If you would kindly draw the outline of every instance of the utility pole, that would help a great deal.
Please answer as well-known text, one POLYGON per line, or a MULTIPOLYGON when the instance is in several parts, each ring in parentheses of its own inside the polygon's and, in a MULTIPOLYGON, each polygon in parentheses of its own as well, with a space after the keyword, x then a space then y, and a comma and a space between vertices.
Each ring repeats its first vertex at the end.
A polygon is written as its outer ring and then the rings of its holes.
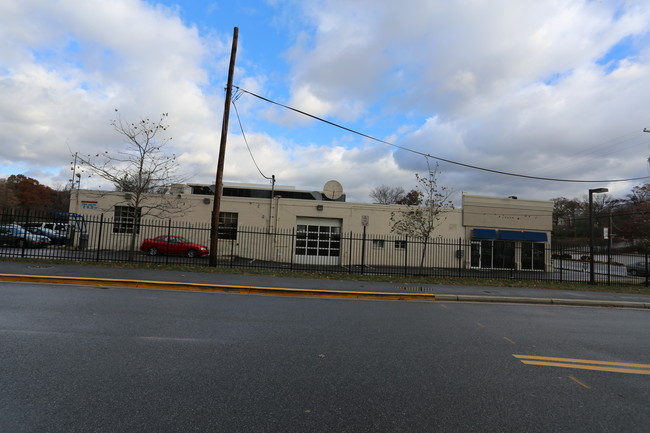
POLYGON ((238 36, 238 27, 234 27, 232 47, 228 74, 221 135, 220 146, 216 177, 215 188, 211 225, 210 237, 210 247, 209 266, 216 267, 217 263, 218 243, 218 233, 220 209, 223 185, 223 172, 226 148, 227 137, 230 106, 232 97, 232 86, 235 64, 238 36))

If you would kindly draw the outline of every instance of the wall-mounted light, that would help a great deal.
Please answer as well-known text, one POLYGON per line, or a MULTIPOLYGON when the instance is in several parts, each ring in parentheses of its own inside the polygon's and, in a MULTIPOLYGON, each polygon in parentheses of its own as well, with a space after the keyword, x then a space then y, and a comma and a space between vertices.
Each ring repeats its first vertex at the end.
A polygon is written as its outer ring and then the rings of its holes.
POLYGON ((318 211, 322 211, 324 208, 324 206, 322 205, 317 205, 316 208, 318 211))
POLYGON ((210 204, 210 198, 207 198, 207 197, 203 199, 203 203, 206 204, 210 204))

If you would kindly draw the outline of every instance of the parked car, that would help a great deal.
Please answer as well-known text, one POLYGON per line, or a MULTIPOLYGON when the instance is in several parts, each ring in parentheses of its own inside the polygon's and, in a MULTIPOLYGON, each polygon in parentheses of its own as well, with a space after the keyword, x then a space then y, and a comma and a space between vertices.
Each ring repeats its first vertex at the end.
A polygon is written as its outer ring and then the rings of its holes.
POLYGON ((209 250, 207 246, 190 242, 186 239, 180 236, 170 236, 163 235, 153 238, 148 238, 143 240, 140 250, 147 252, 153 256, 160 254, 179 255, 185 255, 191 258, 204 256, 209 254, 209 250))
POLYGON ((45 247, 50 245, 51 241, 48 237, 28 232, 20 226, 15 224, 8 225, 4 225, 0 226, 0 245, 20 247, 45 247))
MULTIPOLYGON (((640 261, 632 264, 626 265, 627 274, 629 275, 636 276, 646 276, 646 262, 644 261, 640 261)), ((650 264, 647 265, 648 269, 650 269, 650 264)))
POLYGON ((68 224, 60 222, 30 222, 26 223, 22 222, 15 222, 18 224, 28 229, 34 228, 51 230, 61 235, 69 236, 70 228, 68 224))
POLYGON ((67 241, 67 237, 65 233, 55 231, 55 230, 45 228, 33 227, 27 227, 26 229, 31 233, 48 237, 50 240, 52 245, 65 245, 67 241))

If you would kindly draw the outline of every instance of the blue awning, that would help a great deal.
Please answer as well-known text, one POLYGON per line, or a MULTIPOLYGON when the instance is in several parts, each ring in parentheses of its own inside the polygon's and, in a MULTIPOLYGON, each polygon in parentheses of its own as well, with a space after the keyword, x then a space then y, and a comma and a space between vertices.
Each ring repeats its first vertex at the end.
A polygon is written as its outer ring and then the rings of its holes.
POLYGON ((492 229, 473 229, 472 232, 472 238, 477 239, 497 239, 497 234, 496 230, 492 229))
POLYGON ((540 242, 547 242, 547 234, 542 232, 528 232, 524 231, 523 234, 523 240, 527 241, 540 242))
POLYGON ((500 230, 499 233, 499 238, 502 240, 523 240, 524 238, 524 232, 520 231, 500 230))

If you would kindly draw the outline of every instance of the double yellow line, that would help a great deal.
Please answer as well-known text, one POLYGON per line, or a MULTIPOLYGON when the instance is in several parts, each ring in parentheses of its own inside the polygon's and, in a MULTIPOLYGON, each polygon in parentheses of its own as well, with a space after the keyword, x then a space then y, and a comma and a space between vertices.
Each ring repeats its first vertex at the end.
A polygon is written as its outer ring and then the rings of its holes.
POLYGON ((569 368, 589 370, 612 372, 634 374, 650 375, 650 364, 641 364, 603 361, 562 358, 542 356, 521 355, 513 354, 514 357, 520 360, 523 364, 545 366, 569 368))

